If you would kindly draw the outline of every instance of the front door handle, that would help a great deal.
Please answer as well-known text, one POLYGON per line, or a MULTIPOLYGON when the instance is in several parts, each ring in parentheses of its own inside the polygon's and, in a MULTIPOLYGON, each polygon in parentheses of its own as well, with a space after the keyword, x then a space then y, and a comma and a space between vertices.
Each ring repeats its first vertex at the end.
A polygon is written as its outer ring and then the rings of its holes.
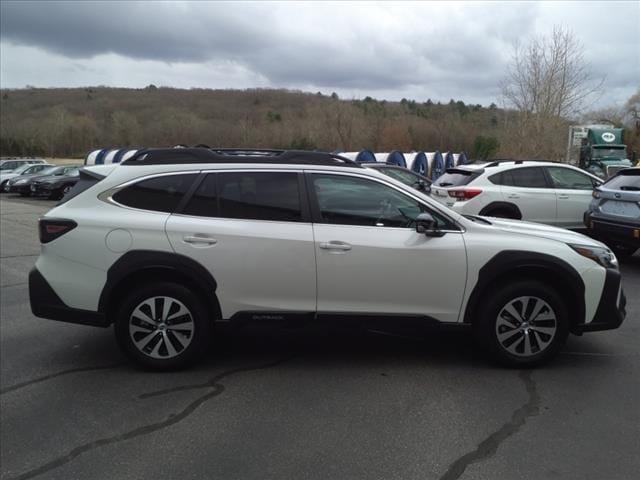
POLYGON ((558 195, 558 199, 569 199, 569 195, 563 194, 562 195, 558 195))
POLYGON ((352 246, 346 242, 338 241, 331 241, 327 242, 323 242, 318 245, 322 249, 328 250, 343 251, 347 251, 351 250, 352 246))
POLYGON ((188 235, 183 237, 183 242, 191 244, 200 244, 215 245, 217 242, 217 240, 211 237, 206 236, 194 235, 188 235))
POLYGON ((517 199, 521 197, 517 194, 510 194, 506 196, 508 197, 507 198, 513 199, 517 199))

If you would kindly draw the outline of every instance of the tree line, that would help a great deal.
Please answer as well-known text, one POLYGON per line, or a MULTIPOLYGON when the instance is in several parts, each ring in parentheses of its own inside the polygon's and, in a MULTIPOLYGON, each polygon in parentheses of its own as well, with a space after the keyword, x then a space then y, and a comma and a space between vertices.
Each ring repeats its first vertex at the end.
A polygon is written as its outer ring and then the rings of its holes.
POLYGON ((357 100, 341 99, 334 93, 329 95, 270 89, 224 90, 158 88, 152 85, 142 89, 133 89, 98 87, 61 89, 30 88, 1 91, 0 128, 0 153, 4 156, 23 155, 40 155, 52 157, 81 157, 94 148, 137 146, 168 146, 178 144, 204 144, 216 146, 313 149, 351 151, 368 148, 374 151, 417 150, 465 151, 473 156, 497 153, 503 112, 495 106, 468 105, 461 101, 452 100, 443 104, 429 100, 425 102, 405 99, 399 102, 390 102, 369 97, 357 100))

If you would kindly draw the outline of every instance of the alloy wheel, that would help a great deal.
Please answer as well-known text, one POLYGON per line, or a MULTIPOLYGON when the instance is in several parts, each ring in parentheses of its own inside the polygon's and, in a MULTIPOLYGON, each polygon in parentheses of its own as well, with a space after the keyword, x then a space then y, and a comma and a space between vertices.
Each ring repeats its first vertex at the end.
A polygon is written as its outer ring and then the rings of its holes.
POLYGON ((141 302, 132 312, 129 319, 129 335, 136 348, 145 355, 155 359, 167 359, 176 357, 182 353, 191 343, 194 335, 195 325, 192 314, 186 306, 177 299, 165 296, 158 296, 149 298, 141 302))
POLYGON ((499 343, 503 349, 515 356, 524 357, 535 355, 545 350, 552 342, 556 335, 558 326, 556 313, 546 301, 538 297, 530 296, 522 296, 509 301, 500 311, 496 319, 495 332, 499 343))

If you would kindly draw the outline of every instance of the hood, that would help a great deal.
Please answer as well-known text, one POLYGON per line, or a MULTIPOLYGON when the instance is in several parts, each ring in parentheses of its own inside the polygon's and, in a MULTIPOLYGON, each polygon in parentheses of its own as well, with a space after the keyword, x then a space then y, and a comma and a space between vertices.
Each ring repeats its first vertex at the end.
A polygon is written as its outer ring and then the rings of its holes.
POLYGON ((8 172, 4 172, 0 173, 0 180, 4 180, 16 177, 17 176, 19 176, 19 174, 11 171, 6 171, 8 172))
POLYGON ((617 157, 603 157, 596 159, 598 161, 604 163, 602 164, 611 165, 622 165, 631 167, 632 165, 631 161, 629 159, 625 159, 617 157))
POLYGON ((487 217, 488 220, 493 224, 492 227, 506 232, 538 237, 557 241, 565 243, 605 247, 602 243, 580 233, 565 229, 542 224, 524 221, 487 217))

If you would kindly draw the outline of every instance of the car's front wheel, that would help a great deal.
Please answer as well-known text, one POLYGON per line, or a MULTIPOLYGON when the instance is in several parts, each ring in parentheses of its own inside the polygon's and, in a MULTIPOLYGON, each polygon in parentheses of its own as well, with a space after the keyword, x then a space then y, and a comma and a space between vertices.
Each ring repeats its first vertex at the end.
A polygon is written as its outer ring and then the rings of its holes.
POLYGON ((126 299, 115 320, 115 332, 118 343, 126 355, 135 362, 152 369, 163 370, 182 368, 196 360, 205 350, 211 338, 212 324, 200 299, 190 290, 181 285, 165 282, 151 284, 131 293, 126 299))
POLYGON ((506 285, 494 292, 482 310, 475 326, 476 335, 488 352, 501 363, 508 366, 529 367, 540 365, 552 359, 565 344, 569 331, 569 325, 567 309, 561 298, 554 289, 535 281, 523 281, 506 285))

